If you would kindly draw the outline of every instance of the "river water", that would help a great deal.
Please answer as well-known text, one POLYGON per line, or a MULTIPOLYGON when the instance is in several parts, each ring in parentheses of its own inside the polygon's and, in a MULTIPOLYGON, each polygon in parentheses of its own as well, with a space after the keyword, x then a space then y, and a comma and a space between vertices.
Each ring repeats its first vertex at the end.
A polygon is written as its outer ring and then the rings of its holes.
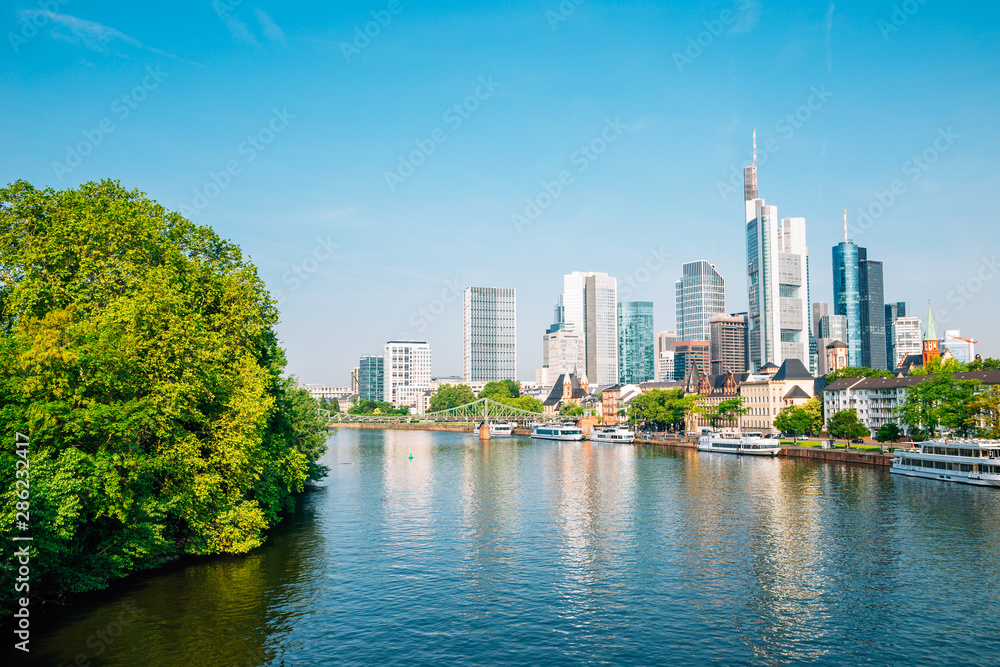
POLYGON ((341 430, 331 435, 326 461, 332 469, 321 490, 305 494, 298 511, 277 529, 266 545, 246 556, 207 559, 139 576, 83 600, 33 633, 29 665, 407 665, 758 664, 995 665, 1000 663, 1000 491, 890 475, 874 468, 791 459, 766 460, 643 446, 498 439, 483 445, 472 434, 341 430))

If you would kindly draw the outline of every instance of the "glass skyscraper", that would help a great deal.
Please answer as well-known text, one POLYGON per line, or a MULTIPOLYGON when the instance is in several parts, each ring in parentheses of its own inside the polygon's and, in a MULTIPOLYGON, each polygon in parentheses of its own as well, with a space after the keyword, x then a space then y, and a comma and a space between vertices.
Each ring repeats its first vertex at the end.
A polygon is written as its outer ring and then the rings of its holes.
POLYGON ((363 400, 384 401, 384 355, 366 355, 361 357, 358 369, 358 390, 359 398, 363 400))
POLYGON ((885 312, 882 263, 868 258, 866 248, 857 246, 853 241, 845 240, 833 248, 833 272, 835 312, 848 318, 848 340, 843 341, 849 346, 849 365, 883 369, 888 367, 886 347, 886 316, 885 312))
POLYGON ((464 294, 464 349, 463 358, 464 378, 466 382, 486 382, 516 379, 516 294, 514 288, 468 287, 464 294))
POLYGON ((676 281, 675 286, 677 334, 680 341, 708 341, 710 336, 709 320, 720 314, 725 314, 725 281, 712 264, 704 260, 686 263, 682 266, 682 278, 676 281))
POLYGON ((654 342, 653 303, 644 301, 618 303, 619 382, 623 384, 635 384, 651 381, 655 378, 656 351, 654 342))
POLYGON ((852 241, 845 240, 832 249, 833 273, 834 313, 847 317, 847 339, 841 341, 848 345, 849 366, 860 366, 862 357, 861 334, 861 295, 859 265, 859 247, 852 241))

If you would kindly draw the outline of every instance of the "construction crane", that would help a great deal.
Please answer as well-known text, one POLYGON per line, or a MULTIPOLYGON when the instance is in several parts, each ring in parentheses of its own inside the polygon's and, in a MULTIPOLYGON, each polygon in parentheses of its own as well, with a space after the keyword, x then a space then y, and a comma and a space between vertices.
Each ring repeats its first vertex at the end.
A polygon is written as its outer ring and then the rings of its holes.
POLYGON ((979 341, 957 335, 951 335, 952 338, 963 341, 969 344, 968 357, 971 362, 973 359, 973 348, 972 346, 979 343, 979 341))

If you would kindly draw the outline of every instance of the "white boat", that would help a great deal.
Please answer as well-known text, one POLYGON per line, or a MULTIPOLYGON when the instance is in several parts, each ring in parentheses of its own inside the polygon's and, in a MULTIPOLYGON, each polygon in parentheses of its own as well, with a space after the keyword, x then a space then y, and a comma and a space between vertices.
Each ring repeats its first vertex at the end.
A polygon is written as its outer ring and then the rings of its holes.
POLYGON ((917 443, 910 443, 910 449, 896 449, 890 472, 910 476, 984 486, 1000 487, 1000 440, 983 440, 947 439, 917 443))
POLYGON ((781 448, 774 440, 763 438, 758 435, 735 433, 703 433, 699 439, 697 449, 701 451, 759 456, 775 456, 779 453, 781 448))
POLYGON ((532 438, 555 440, 574 441, 583 440, 584 436, 582 428, 569 424, 555 422, 549 423, 539 424, 535 426, 531 435, 532 438))
POLYGON ((606 426, 602 427, 594 427, 589 440, 596 442, 631 443, 635 441, 635 433, 627 428, 619 426, 606 426))
POLYGON ((489 424, 491 437, 504 437, 513 436, 513 429, 515 428, 516 424, 512 422, 498 422, 489 424))

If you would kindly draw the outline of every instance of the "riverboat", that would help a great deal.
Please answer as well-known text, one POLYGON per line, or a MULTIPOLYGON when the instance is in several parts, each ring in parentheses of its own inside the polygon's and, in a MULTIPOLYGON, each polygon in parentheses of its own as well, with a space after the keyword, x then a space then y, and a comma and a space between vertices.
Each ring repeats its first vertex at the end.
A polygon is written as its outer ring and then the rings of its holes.
POLYGON ((594 442, 631 443, 635 441, 635 433, 627 428, 619 426, 606 426, 604 427, 594 427, 590 439, 594 442))
POLYGON ((889 468, 891 473, 924 478, 983 486, 1000 487, 1000 440, 945 439, 916 443, 909 443, 909 448, 895 449, 893 465, 889 468))
POLYGON ((763 438, 758 435, 735 433, 704 433, 699 437, 698 450, 711 452, 758 456, 775 456, 779 453, 781 448, 774 440, 763 438))
POLYGON ((515 428, 516 424, 512 422, 496 422, 489 425, 491 437, 508 437, 513 436, 513 429, 515 428))
POLYGON ((583 440, 584 436, 582 428, 569 424, 554 422, 556 423, 549 423, 539 424, 535 426, 531 435, 532 438, 553 440, 570 441, 576 441, 583 440))

